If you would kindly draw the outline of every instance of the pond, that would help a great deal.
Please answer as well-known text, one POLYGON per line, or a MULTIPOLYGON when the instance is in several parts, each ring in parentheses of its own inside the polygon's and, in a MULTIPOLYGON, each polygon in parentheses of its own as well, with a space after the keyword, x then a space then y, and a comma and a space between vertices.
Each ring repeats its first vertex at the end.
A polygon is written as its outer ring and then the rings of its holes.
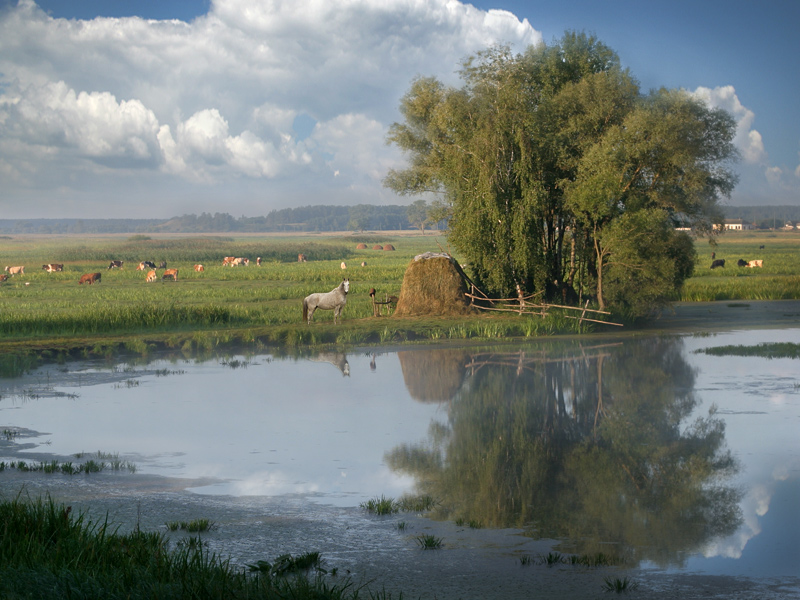
POLYGON ((639 596, 729 597, 733 591, 747 589, 767 598, 800 597, 800 361, 793 359, 709 355, 706 347, 800 341, 800 328, 716 332, 708 335, 646 335, 555 340, 515 344, 366 349, 301 357, 249 354, 197 358, 174 354, 117 362, 92 361, 45 366, 19 378, 0 380, 0 462, 115 460, 136 468, 77 475, 26 473, 7 466, 0 474, 0 495, 47 493, 90 510, 103 511, 127 527, 136 522, 162 531, 167 520, 210 517, 219 526, 207 535, 208 547, 242 565, 290 552, 320 551, 330 564, 377 589, 402 590, 405 597, 526 597, 533 585, 546 597, 596 596, 607 574, 631 575, 641 583, 639 596), (383 518, 365 512, 359 505, 379 496, 435 498, 436 507, 425 515, 402 513, 383 518), (543 556, 607 557, 611 564, 598 568, 560 564, 554 569, 543 565, 543 556), (445 542, 442 550, 422 552, 415 537, 429 531, 445 542))

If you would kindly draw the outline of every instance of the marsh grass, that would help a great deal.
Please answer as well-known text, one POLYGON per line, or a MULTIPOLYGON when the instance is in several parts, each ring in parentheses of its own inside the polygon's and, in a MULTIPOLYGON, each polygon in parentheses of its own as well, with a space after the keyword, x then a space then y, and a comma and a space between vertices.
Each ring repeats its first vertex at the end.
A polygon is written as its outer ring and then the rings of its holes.
MULTIPOLYGON (((0 338, 4 351, 0 353, 0 376, 14 376, 36 365, 41 356, 29 349, 55 349, 49 360, 62 360, 76 348, 86 349, 89 355, 110 355, 121 349, 142 355, 169 344, 186 349, 208 351, 223 344, 300 347, 304 346, 402 343, 420 340, 529 338, 553 335, 586 333, 602 326, 581 323, 554 310, 548 315, 483 314, 464 318, 403 318, 392 316, 373 317, 369 289, 374 287, 379 294, 399 294, 407 265, 416 254, 447 244, 440 236, 379 237, 382 244, 392 243, 398 250, 390 253, 354 249, 360 236, 333 236, 247 237, 203 235, 170 239, 165 236, 137 238, 15 237, 0 240, 0 254, 9 263, 28 265, 27 273, 3 283, 0 298, 0 338), (341 326, 332 326, 332 311, 318 311, 311 326, 301 323, 301 301, 308 293, 331 290, 345 275, 351 279, 351 290, 341 326), (134 270, 140 260, 166 261, 181 274, 176 282, 145 283, 143 272, 134 270), (262 257, 262 267, 221 267, 222 256, 262 257), (102 272, 101 284, 78 286, 78 276, 87 272, 102 272), (47 273, 36 267, 49 262, 65 263, 65 272, 47 273), (123 270, 105 268, 111 259, 126 261, 123 270), (303 252, 310 262, 297 263, 297 254, 303 252), (206 271, 194 273, 193 264, 204 264, 206 271), (349 261, 345 273, 339 267, 342 260, 349 261), (368 267, 356 267, 365 260, 368 267)), ((714 251, 734 266, 736 258, 763 258, 763 269, 708 269, 706 257, 711 255, 706 239, 696 241, 701 259, 677 300, 738 300, 800 297, 800 236, 790 234, 722 235, 714 251)))
POLYGON ((138 530, 128 533, 121 532, 107 520, 91 521, 84 513, 74 514, 70 506, 55 503, 52 499, 26 499, 0 500, 0 598, 45 598, 57 600, 79 598, 88 600, 149 599, 180 600, 192 598, 216 599, 245 598, 272 600, 291 598, 296 600, 319 599, 345 600, 359 597, 358 591, 349 580, 334 584, 325 581, 322 576, 308 577, 302 571, 320 563, 320 555, 311 552, 307 558, 278 557, 268 574, 258 570, 251 572, 233 567, 228 560, 210 552, 200 537, 184 538, 173 548, 165 535, 138 530))
POLYGON ((360 503, 360 508, 370 513, 378 515, 387 515, 394 514, 400 511, 399 504, 392 498, 388 498, 382 495, 380 498, 376 497, 360 503))
POLYGON ((166 523, 166 526, 169 531, 174 531, 183 530, 191 533, 206 532, 217 528, 216 524, 208 519, 204 518, 200 518, 189 521, 171 521, 166 523))
POLYGON ((800 344, 788 342, 782 343, 763 343, 752 346, 738 345, 729 345, 699 349, 694 352, 699 353, 716 356, 736 356, 759 357, 770 359, 781 358, 788 358, 795 359, 800 358, 800 344))
POLYGON ((414 539, 421 549, 425 550, 434 549, 439 549, 443 547, 443 539, 431 534, 424 534, 415 537, 414 539))
POLYGON ((535 565, 539 565, 551 567, 558 565, 570 565, 590 567, 598 567, 617 566, 626 564, 625 560, 618 556, 610 555, 601 552, 593 554, 564 554, 557 552, 550 552, 547 554, 540 554, 533 556, 526 554, 522 555, 519 560, 523 566, 535 565))
POLYGON ((608 577, 604 578, 603 589, 607 592, 611 592, 622 593, 638 589, 639 585, 636 581, 626 576, 622 578, 616 577, 608 577))

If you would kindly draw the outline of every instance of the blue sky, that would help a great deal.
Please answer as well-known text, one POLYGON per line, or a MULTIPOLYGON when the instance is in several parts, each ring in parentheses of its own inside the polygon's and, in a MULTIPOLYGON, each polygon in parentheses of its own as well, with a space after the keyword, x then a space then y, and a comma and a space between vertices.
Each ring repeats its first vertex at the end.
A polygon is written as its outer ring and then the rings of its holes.
POLYGON ((517 51, 532 43, 552 42, 569 29, 593 33, 615 50, 645 90, 658 87, 682 88, 730 111, 739 123, 740 183, 730 202, 735 205, 800 205, 800 82, 795 65, 800 49, 800 2, 691 0, 648 2, 626 0, 555 2, 501 0, 463 4, 441 0, 137 0, 0 0, 0 176, 4 183, 0 198, 6 218, 43 216, 166 217, 187 213, 226 212, 238 217, 263 215, 274 209, 312 204, 408 203, 380 186, 387 169, 404 164, 402 155, 384 143, 387 127, 398 118, 397 103, 415 75, 432 75, 458 86, 454 73, 460 59, 492 43, 509 43, 517 51))

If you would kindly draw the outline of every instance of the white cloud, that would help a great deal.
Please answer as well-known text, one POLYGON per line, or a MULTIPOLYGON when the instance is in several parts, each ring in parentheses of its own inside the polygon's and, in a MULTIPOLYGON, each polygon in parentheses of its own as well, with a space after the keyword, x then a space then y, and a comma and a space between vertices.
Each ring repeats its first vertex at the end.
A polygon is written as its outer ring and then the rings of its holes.
MULTIPOLYGON (((338 170, 337 184, 371 197, 382 193, 380 182, 388 168, 399 160, 399 154, 384 145, 385 131, 397 117, 398 102, 415 76, 429 73, 453 84, 460 60, 491 43, 511 43, 518 51, 543 39, 529 24, 504 11, 483 11, 454 0, 213 0, 209 13, 190 22, 99 18, 89 21, 52 19, 31 0, 22 0, 0 14, 0 169, 19 193, 41 183, 43 170, 55 189, 71 189, 76 178, 85 182, 98 169, 121 173, 136 169, 143 186, 150 180, 155 204, 168 217, 172 213, 158 193, 165 176, 172 179, 171 192, 180 181, 229 186, 232 181, 302 179, 309 196, 316 198, 338 170), (309 139, 300 139, 292 127, 297 115, 307 115, 318 124, 309 139)), ((354 202, 368 200, 352 196, 354 202)))
POLYGON ((741 153, 744 161, 751 164, 762 164, 767 162, 768 158, 764 146, 761 134, 756 130, 752 128, 755 120, 755 114, 749 109, 742 105, 733 86, 728 85, 711 89, 703 87, 698 88, 692 93, 702 99, 712 108, 721 108, 729 112, 737 122, 737 128, 734 143, 741 153))
POLYGON ((737 122, 737 128, 734 143, 741 155, 743 164, 739 168, 741 182, 734 194, 734 200, 740 199, 746 204, 778 204, 796 201, 800 194, 800 186, 797 181, 800 177, 800 164, 793 171, 795 178, 791 177, 792 169, 784 166, 772 165, 764 144, 761 133, 753 128, 756 114, 741 103, 734 87, 729 85, 713 88, 699 87, 692 93, 697 97, 703 99, 711 108, 721 108, 729 112, 737 122))

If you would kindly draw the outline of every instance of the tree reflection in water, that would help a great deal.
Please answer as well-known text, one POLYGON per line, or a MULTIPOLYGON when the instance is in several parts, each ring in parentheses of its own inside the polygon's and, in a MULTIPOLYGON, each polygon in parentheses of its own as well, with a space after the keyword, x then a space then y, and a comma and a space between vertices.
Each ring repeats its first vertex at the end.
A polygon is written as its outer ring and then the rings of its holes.
POLYGON ((392 470, 415 476, 419 493, 430 494, 441 502, 436 517, 478 522, 490 527, 522 527, 535 536, 563 539, 562 550, 581 554, 612 553, 634 564, 647 559, 663 566, 679 564, 714 538, 732 534, 740 524, 739 493, 725 483, 736 471, 736 464, 725 444, 724 423, 712 414, 689 421, 697 402, 693 390, 695 373, 684 359, 680 339, 653 338, 586 347, 577 344, 528 348, 512 353, 476 353, 461 349, 414 351, 413 369, 407 368, 408 357, 400 356, 408 386, 410 372, 424 372, 408 389, 420 398, 420 384, 437 395, 452 388, 447 425, 432 425, 427 444, 399 446, 385 456, 392 470), (447 383, 436 385, 435 373, 440 365, 462 364, 466 377, 455 391, 452 368, 446 371, 447 383))

